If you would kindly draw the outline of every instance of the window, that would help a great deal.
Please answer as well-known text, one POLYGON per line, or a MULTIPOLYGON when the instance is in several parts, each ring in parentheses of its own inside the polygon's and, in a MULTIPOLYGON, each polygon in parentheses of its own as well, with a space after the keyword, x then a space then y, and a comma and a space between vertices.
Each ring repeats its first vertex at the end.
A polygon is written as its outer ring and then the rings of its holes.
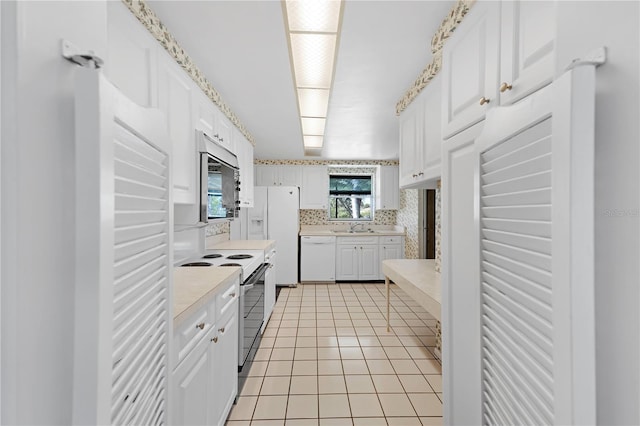
POLYGON ((330 197, 329 208, 329 216, 330 220, 373 220, 372 187, 372 175, 330 175, 330 180, 329 193, 330 197))

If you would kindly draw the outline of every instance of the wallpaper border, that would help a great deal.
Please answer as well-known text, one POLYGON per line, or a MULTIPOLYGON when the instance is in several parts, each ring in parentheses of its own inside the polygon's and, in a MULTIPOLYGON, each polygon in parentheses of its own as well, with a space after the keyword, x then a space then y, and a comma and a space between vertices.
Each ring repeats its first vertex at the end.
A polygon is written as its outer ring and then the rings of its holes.
POLYGON ((249 141, 254 147, 256 142, 254 138, 231 109, 224 101, 219 93, 206 78, 201 70, 195 65, 190 57, 149 6, 145 0, 121 0, 131 12, 186 72, 214 104, 218 106, 221 111, 231 122, 249 141))
POLYGON ((442 64, 442 50, 444 43, 452 34, 472 7, 476 0, 458 0, 441 24, 431 40, 431 50, 433 57, 430 63, 426 66, 418 77, 400 100, 396 103, 396 115, 398 115, 406 109, 417 96, 440 71, 442 64))

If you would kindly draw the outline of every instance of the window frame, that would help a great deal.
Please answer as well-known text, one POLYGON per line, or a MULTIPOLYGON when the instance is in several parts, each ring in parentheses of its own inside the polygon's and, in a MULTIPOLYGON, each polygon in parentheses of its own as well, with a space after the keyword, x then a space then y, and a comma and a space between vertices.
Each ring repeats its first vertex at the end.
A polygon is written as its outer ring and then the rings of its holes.
MULTIPOLYGON (((373 222, 375 214, 375 173, 329 173, 329 196, 327 212, 329 222, 373 222), (370 192, 359 194, 354 194, 349 191, 349 193, 361 198, 366 197, 370 198, 370 204, 371 218, 336 218, 332 217, 332 199, 336 198, 340 198, 340 195, 336 195, 332 194, 331 183, 331 178, 337 178, 335 177, 356 178, 367 178, 371 181, 370 192)), ((342 197, 347 198, 352 198, 345 193, 342 197)))

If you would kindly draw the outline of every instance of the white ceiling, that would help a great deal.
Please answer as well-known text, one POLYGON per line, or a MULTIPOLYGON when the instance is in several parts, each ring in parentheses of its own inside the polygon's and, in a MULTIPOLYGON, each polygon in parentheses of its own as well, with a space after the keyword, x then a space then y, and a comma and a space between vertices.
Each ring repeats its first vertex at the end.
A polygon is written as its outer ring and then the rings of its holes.
MULTIPOLYGON (((301 131, 280 1, 177 1, 155 0, 148 3, 256 139, 255 158, 268 159, 288 159, 319 158, 304 156, 301 131)), ((366 1, 346 0, 332 93, 329 106, 322 159, 398 159, 398 128, 395 105, 431 58, 430 47, 431 37, 455 1, 366 1)))

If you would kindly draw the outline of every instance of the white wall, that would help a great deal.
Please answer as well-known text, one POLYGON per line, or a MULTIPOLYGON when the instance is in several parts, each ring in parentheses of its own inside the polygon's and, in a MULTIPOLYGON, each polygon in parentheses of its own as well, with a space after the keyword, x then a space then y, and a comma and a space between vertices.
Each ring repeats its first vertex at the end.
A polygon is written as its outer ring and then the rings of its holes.
POLYGON ((1 157, 2 209, 2 297, 1 302, 2 368, 2 424, 71 424, 72 348, 74 301, 74 184, 73 79, 76 66, 60 57, 60 39, 66 38, 80 47, 96 51, 99 56, 106 57, 106 4, 102 2, 2 2, 2 153, 1 157))
POLYGON ((639 120, 639 50, 639 2, 590 1, 573 2, 559 1, 558 74, 573 58, 581 56, 600 46, 608 47, 608 63, 597 70, 595 236, 595 244, 597 371, 597 408, 598 424, 617 425, 640 425, 638 402, 640 398, 639 379, 639 277, 638 262, 640 255, 639 244, 640 218, 637 214, 639 203, 639 149, 640 143, 639 120))

